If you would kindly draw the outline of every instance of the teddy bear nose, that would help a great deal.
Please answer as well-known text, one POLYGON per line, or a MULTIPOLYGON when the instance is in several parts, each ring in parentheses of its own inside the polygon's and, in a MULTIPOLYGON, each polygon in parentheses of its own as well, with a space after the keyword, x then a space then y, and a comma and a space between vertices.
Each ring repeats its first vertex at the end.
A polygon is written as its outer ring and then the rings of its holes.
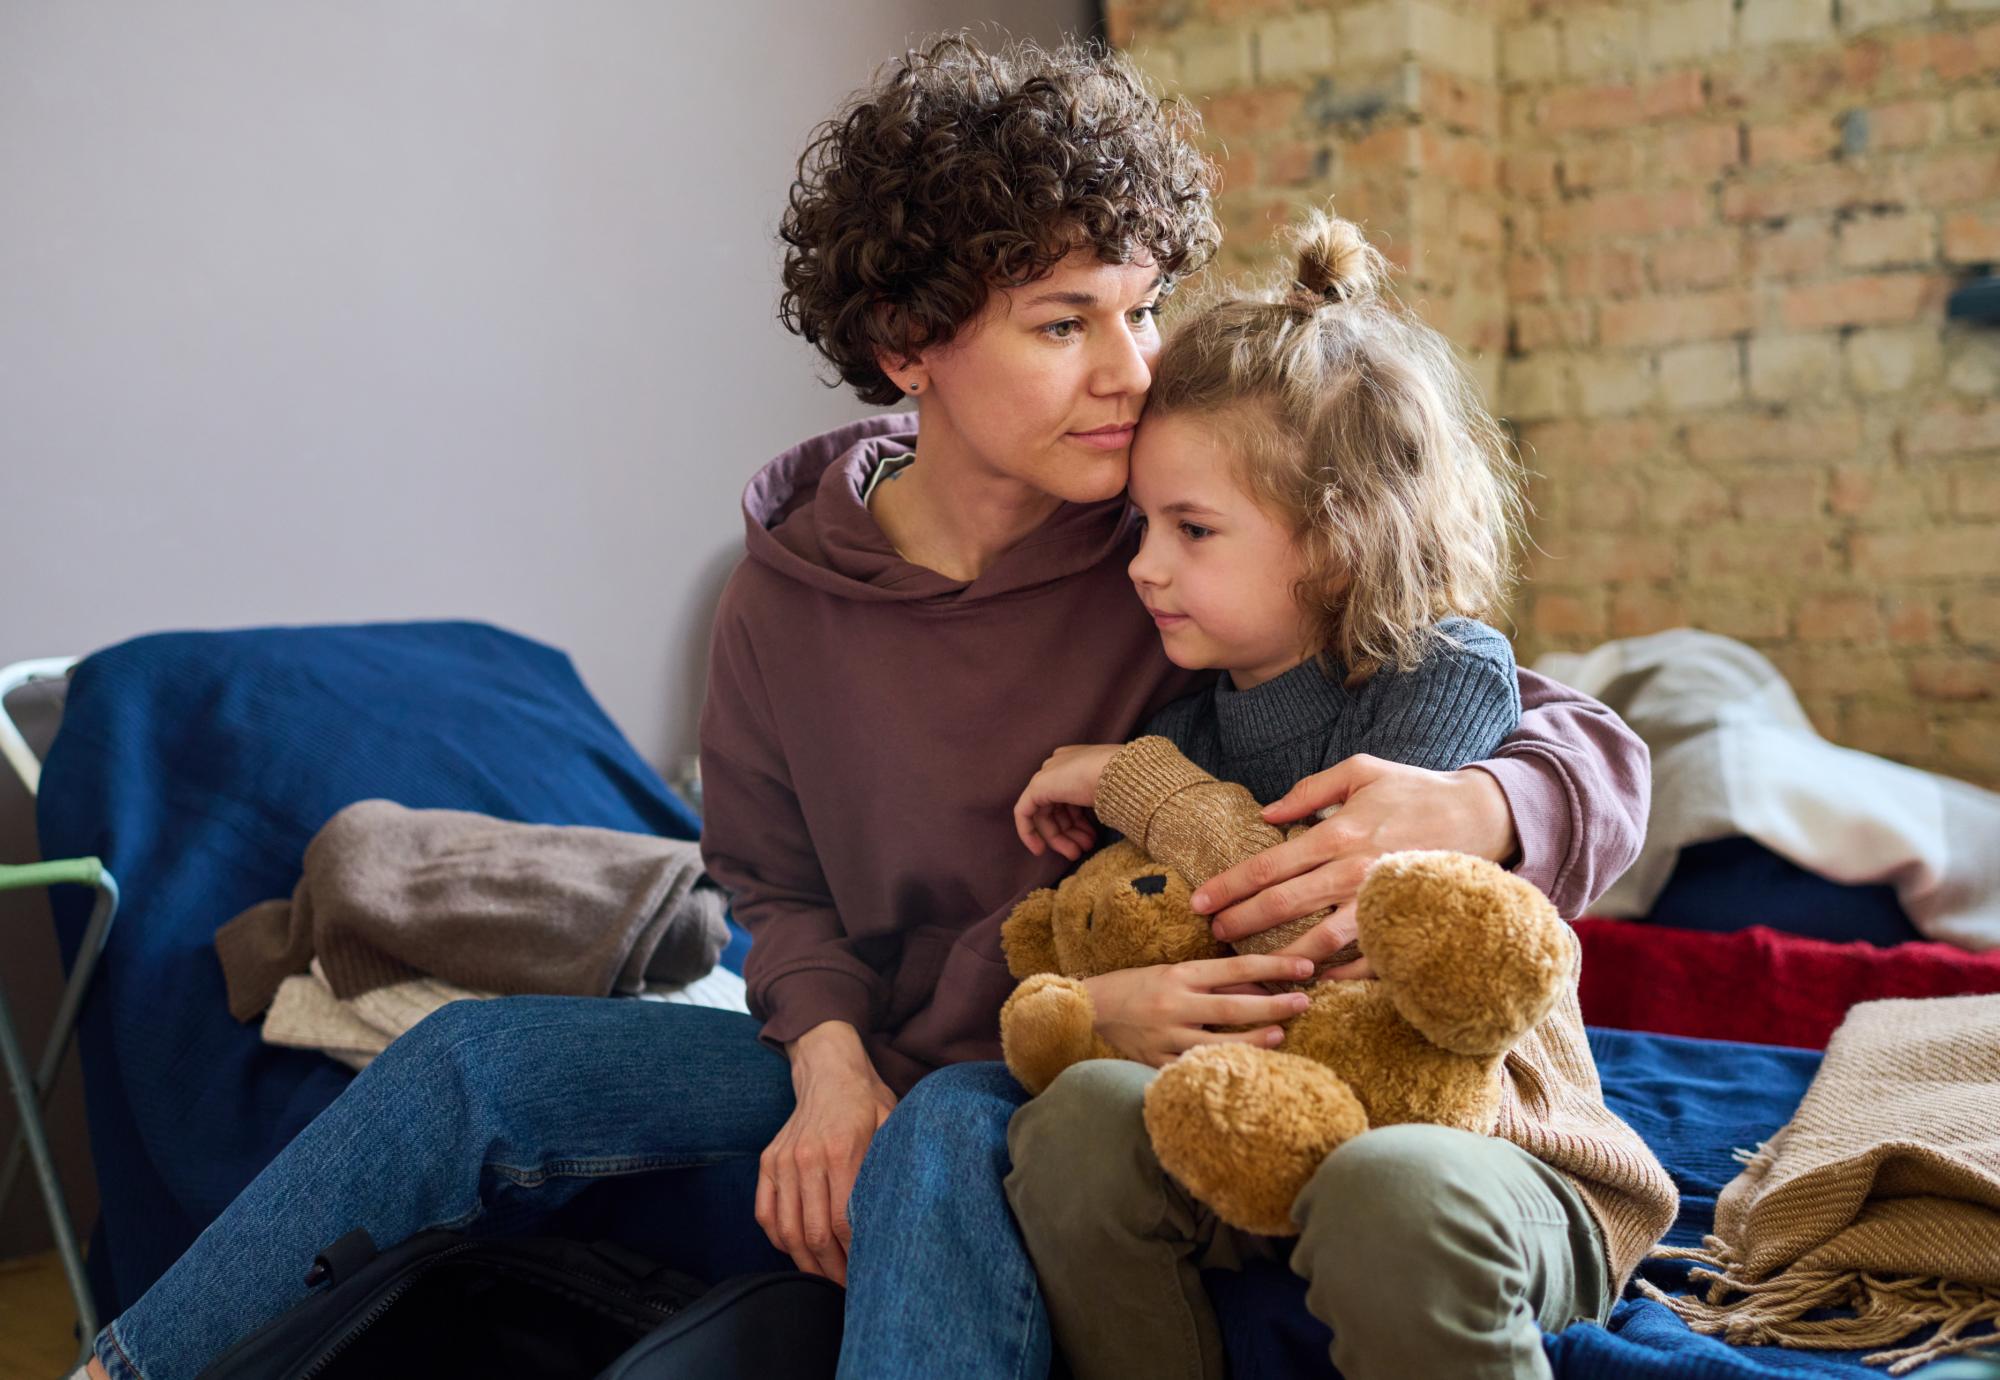
POLYGON ((1134 891, 1142 895, 1158 895, 1163 893, 1166 888, 1167 880, 1164 874, 1150 874, 1134 879, 1131 884, 1134 891))

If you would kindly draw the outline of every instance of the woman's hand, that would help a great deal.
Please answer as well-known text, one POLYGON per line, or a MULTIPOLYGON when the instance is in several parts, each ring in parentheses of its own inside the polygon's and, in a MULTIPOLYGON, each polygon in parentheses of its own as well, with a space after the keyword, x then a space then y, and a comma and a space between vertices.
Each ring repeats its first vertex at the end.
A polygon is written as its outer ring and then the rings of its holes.
POLYGON ((1311 975, 1313 964, 1294 956, 1248 954, 1116 971, 1082 980, 1095 1008, 1097 1033, 1121 1056, 1158 1067, 1198 1045, 1235 1041, 1269 1048, 1280 1041, 1283 1032, 1276 1024, 1305 1010, 1309 1000, 1304 992, 1266 993, 1238 990, 1249 984, 1303 980, 1311 975), (1215 1026, 1250 1026, 1248 1030, 1216 1031, 1215 1026))
POLYGON ((1058 748, 1043 764, 1015 804, 1013 815, 1018 835, 1030 852, 1040 857, 1049 847, 1073 863, 1094 845, 1096 828, 1084 811, 1095 804, 1098 784, 1104 770, 1123 745, 1077 745, 1058 748))
POLYGON ((872 1136, 896 1105, 896 1098, 875 1072, 854 1026, 831 1020, 813 1028, 788 1046, 797 1101, 793 1114, 761 1156, 754 1216, 775 1247, 789 1255, 797 1268, 843 1284, 851 1236, 847 1207, 854 1181, 872 1136))
MULTIPOLYGON (((1213 934, 1228 943, 1332 905, 1335 912, 1279 953, 1301 955, 1319 964, 1355 938, 1354 900, 1367 869, 1383 854, 1408 849, 1451 849, 1498 862, 1512 858, 1518 845, 1512 814, 1496 779, 1476 768, 1440 773, 1359 754, 1306 778, 1262 811, 1266 822, 1283 826, 1332 805, 1339 811, 1301 833, 1209 879, 1190 898, 1196 912, 1214 915, 1213 934)), ((1353 978, 1373 975, 1364 959, 1319 973, 1322 978, 1353 978)))

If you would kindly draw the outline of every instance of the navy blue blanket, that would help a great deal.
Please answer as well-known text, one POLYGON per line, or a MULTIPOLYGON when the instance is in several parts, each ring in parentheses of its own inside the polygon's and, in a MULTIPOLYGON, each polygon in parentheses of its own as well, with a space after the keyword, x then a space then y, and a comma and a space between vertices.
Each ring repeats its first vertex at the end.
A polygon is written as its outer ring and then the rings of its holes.
MULTIPOLYGON (((484 625, 432 623, 148 636, 98 653, 78 667, 44 772, 37 817, 44 857, 99 855, 123 885, 124 903, 79 1028, 88 1119, 103 1208, 90 1259, 101 1310, 112 1315, 137 1296, 352 1075, 320 1054, 265 1046, 256 1029, 228 1018, 212 932, 246 906, 292 893, 307 842, 333 813, 356 800, 382 796, 412 807, 455 807, 531 823, 580 824, 690 838, 698 823, 604 715, 561 652, 484 625)), ((54 899, 66 963, 80 940, 90 898, 66 887, 54 899)))
MULTIPOLYGON (((362 797, 473 810, 527 822, 585 824, 690 838, 697 822, 596 706, 562 653, 486 626, 450 623, 160 635, 101 651, 79 667, 43 778, 38 820, 44 857, 98 854, 123 882, 126 901, 81 1026, 87 1105, 103 1207, 91 1261, 107 1314, 136 1298, 270 1158, 347 1083, 348 1072, 318 1054, 274 1048, 228 1017, 212 931, 248 905, 291 892, 309 839, 336 810, 362 797)), ((1789 1118, 1819 1058, 1807 1052, 1614 1032, 1591 1033, 1610 1101, 1660 1153, 1686 1195, 1674 1241, 1696 1241, 1709 1222, 1715 1193, 1736 1171, 1729 1151, 1758 1142, 1789 1118)), ((1693 1336, 1664 1308, 1627 1300, 1606 1329, 1574 1328, 1547 1342, 1558 1376, 1736 1380, 1779 1375, 1874 1375, 1852 1364, 1810 1354, 1739 1350, 1693 1336)), ((1299 1281, 1278 1270, 1214 1277, 1236 1378, 1329 1375, 1325 1331, 1304 1314, 1299 1281)), ((66 958, 80 938, 90 897, 65 887, 56 904, 66 958)))

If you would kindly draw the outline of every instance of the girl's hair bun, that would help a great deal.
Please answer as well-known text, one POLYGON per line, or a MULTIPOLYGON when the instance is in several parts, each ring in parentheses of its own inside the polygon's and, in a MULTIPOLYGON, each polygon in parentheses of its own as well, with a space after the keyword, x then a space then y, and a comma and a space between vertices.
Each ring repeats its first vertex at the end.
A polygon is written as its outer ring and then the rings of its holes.
POLYGON ((1314 310, 1328 304, 1370 299, 1376 295, 1387 274, 1387 265, 1382 255, 1368 241, 1354 222, 1314 210, 1291 233, 1291 245, 1296 258, 1295 281, 1289 299, 1303 310, 1314 310))

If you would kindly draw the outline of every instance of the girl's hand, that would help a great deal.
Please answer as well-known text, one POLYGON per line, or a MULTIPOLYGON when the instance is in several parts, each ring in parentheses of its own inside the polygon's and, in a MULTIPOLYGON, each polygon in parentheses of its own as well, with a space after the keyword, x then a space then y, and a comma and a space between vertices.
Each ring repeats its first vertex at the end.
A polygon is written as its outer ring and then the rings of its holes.
POLYGON ((1313 963, 1300 957, 1252 954, 1122 970, 1083 980, 1095 1008, 1097 1033, 1121 1056, 1159 1067, 1198 1045, 1236 1041, 1268 1048, 1278 1044, 1283 1032, 1276 1024, 1305 1010, 1310 1000, 1304 992, 1272 994, 1230 993, 1228 989, 1248 984, 1303 980, 1311 975, 1313 963), (1248 1030, 1217 1031, 1216 1026, 1250 1026, 1248 1030))
POLYGON ((1084 811, 1095 804, 1097 789, 1104 769, 1123 745, 1077 745, 1058 748, 1043 764, 1015 804, 1012 812, 1018 835, 1030 852, 1040 857, 1049 847, 1071 862, 1076 862, 1095 844, 1096 828, 1084 811))
POLYGON ((799 1270, 823 1276, 843 1285, 851 1236, 847 1201, 871 1138, 896 1105, 897 1099, 876 1073, 853 1026, 831 1020, 814 1028, 788 1046, 797 1101, 793 1114, 761 1155, 754 1216, 775 1247, 789 1255, 799 1270))
MULTIPOLYGON (((1496 779, 1475 767, 1441 773, 1358 754, 1303 780, 1262 812, 1267 823, 1284 825, 1336 804, 1337 814, 1213 877, 1191 896, 1196 912, 1214 915, 1213 934, 1227 943, 1332 905, 1335 912, 1282 951, 1321 962, 1355 938, 1354 901, 1367 870, 1382 854, 1407 849, 1451 849, 1499 862, 1513 857, 1518 845, 1512 814, 1496 779)), ((1364 960, 1321 973, 1321 977, 1360 977, 1373 973, 1364 960)))

